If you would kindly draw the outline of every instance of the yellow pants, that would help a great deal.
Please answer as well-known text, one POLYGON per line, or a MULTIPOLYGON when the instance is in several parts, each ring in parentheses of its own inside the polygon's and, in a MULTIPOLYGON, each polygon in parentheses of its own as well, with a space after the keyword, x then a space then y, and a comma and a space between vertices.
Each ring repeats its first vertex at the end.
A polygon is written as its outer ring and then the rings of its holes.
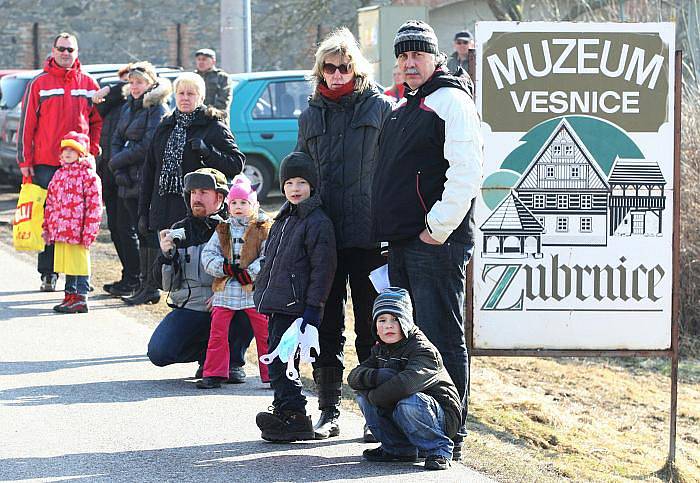
POLYGON ((90 276, 90 254, 88 249, 81 245, 68 244, 63 242, 56 242, 54 248, 54 271, 58 273, 63 273, 67 275, 75 275, 90 276))

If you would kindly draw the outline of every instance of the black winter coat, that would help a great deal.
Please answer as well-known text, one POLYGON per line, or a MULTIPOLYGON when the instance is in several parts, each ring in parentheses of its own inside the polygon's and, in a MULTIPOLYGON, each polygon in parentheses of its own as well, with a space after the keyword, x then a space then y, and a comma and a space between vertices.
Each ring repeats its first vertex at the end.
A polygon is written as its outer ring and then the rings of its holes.
MULTIPOLYGON (((207 167, 219 170, 229 179, 240 173, 243 167, 245 157, 238 147, 232 134, 225 121, 221 112, 213 108, 199 107, 196 112, 196 116, 187 131, 187 141, 184 149, 181 170, 183 176, 200 168, 207 167), (201 138, 212 151, 206 159, 202 153, 191 149, 191 140, 195 138, 201 138)), ((139 196, 139 217, 148 216, 150 230, 159 230, 171 227, 173 223, 185 217, 188 212, 184 197, 180 194, 168 194, 161 196, 159 192, 159 181, 166 144, 175 126, 174 114, 164 118, 156 130, 151 143, 142 172, 141 189, 139 196)))
POLYGON ((144 94, 138 99, 129 96, 121 112, 112 140, 111 157, 109 161, 109 168, 114 175, 118 190, 119 198, 138 198, 140 189, 140 175, 151 140, 157 127, 168 112, 167 102, 170 95, 171 89, 168 82, 144 94))
POLYGON ((391 116, 392 102, 373 88, 360 93, 353 93, 334 102, 317 93, 310 99, 308 108, 303 111, 299 119, 298 141, 296 150, 306 152, 314 161, 318 170, 321 197, 326 211, 334 225, 338 249, 349 248, 371 248, 376 246, 371 235, 371 196, 372 182, 378 158, 379 136, 384 120, 391 116))
POLYGON ((375 321, 371 331, 379 343, 372 347, 369 357, 350 372, 347 379, 350 387, 365 394, 372 405, 387 409, 393 409, 400 400, 419 392, 426 394, 434 398, 444 411, 447 436, 455 437, 462 420, 462 405, 456 388, 445 367, 441 356, 437 349, 410 319, 406 328, 402 320, 401 328, 405 338, 393 344, 386 344, 377 337, 375 321), (379 368, 388 368, 396 371, 397 375, 382 384, 377 383, 379 368))
POLYGON ((321 207, 322 203, 319 195, 314 195, 295 206, 286 201, 276 217, 265 245, 263 266, 255 281, 254 302, 259 312, 266 314, 278 313, 293 316, 302 316, 306 305, 323 308, 331 288, 337 262, 334 232, 332 223, 321 207))
POLYGON ((120 117, 122 108, 126 101, 123 91, 126 82, 120 81, 111 86, 109 93, 105 97, 103 103, 97 105, 97 109, 103 120, 103 125, 100 138, 100 145, 102 152, 97 158, 96 162, 97 172, 101 179, 103 192, 103 198, 110 198, 117 195, 117 186, 115 182, 113 173, 108 169, 108 162, 111 156, 111 147, 112 137, 120 117))

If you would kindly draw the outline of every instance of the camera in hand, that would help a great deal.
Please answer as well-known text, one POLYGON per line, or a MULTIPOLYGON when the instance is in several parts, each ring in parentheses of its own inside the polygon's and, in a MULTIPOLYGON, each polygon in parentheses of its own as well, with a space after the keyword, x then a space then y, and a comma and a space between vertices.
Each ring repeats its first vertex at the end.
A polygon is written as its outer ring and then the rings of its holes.
POLYGON ((174 229, 170 230, 169 234, 173 241, 174 245, 179 245, 182 241, 186 239, 186 237, 185 228, 176 228, 178 229, 174 229))

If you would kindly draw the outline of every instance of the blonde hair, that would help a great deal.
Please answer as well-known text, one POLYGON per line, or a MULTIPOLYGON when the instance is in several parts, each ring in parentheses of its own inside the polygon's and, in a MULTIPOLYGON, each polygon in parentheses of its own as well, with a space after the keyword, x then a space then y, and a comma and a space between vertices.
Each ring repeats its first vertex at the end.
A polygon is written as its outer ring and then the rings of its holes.
POLYGON ((157 83, 157 74, 154 66, 150 62, 146 61, 138 61, 128 65, 128 77, 136 76, 145 79, 150 85, 157 83))
POLYGON ((370 64, 361 51, 358 42, 350 31, 345 27, 340 27, 329 34, 326 38, 319 46, 315 54, 315 64, 310 78, 314 91, 314 96, 318 95, 318 85, 324 83, 323 70, 323 65, 327 57, 334 55, 339 55, 342 59, 347 58, 349 64, 352 68, 355 80, 355 91, 362 92, 369 88, 371 83, 370 78, 371 68, 370 64))
POLYGON ((178 88, 181 84, 186 87, 193 87, 200 96, 201 100, 200 105, 202 104, 205 98, 206 92, 206 88, 205 83, 203 79, 199 74, 192 72, 184 72, 178 76, 175 80, 173 84, 173 91, 177 93, 178 88))

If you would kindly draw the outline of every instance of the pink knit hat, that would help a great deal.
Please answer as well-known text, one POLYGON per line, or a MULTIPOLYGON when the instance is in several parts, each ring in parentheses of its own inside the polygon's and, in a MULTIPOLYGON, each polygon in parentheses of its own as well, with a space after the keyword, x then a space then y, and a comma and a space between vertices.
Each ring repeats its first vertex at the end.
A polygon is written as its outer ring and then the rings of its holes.
POLYGON ((254 188, 252 187, 251 182, 245 175, 239 174, 234 177, 227 197, 227 201, 237 200, 241 199, 245 200, 254 205, 257 201, 257 194, 254 188))

